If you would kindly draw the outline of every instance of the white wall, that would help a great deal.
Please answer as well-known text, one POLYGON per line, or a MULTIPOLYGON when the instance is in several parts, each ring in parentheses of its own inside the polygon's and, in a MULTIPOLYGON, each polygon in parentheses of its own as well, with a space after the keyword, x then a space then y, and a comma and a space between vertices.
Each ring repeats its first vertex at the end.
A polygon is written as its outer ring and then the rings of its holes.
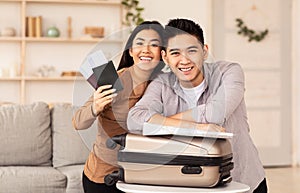
MULTIPOLYGON (((182 17, 191 19, 199 23, 203 27, 205 34, 205 38, 210 46, 212 42, 212 0, 186 0, 182 1, 166 0, 140 0, 141 6, 145 7, 145 11, 143 13, 144 18, 148 20, 159 20, 163 25, 167 23, 169 19, 182 17)), ((293 105, 292 103, 293 109, 293 119, 293 139, 294 143, 293 148, 293 163, 300 165, 300 143, 298 139, 300 138, 300 89, 299 85, 300 81, 300 37, 300 0, 293 0, 293 42, 293 48, 292 46, 293 58, 292 70, 293 80, 292 87, 293 105)))
POLYGON ((205 35, 205 40, 209 45, 211 41, 211 4, 212 0, 186 0, 182 1, 174 0, 140 0, 141 7, 145 7, 145 11, 143 13, 143 17, 148 20, 156 20, 160 22, 164 25, 171 19, 178 18, 184 18, 191 19, 200 24, 204 31, 205 35))
MULTIPOLYGON (((182 1, 166 0, 140 0, 141 6, 145 7, 145 11, 143 13, 144 18, 148 20, 159 20, 163 25, 167 23, 169 19, 182 17, 185 18, 189 18, 199 23, 203 27, 205 34, 205 38, 209 45, 213 44, 212 43, 212 0, 186 0, 182 1)), ((300 81, 300 37, 300 0, 293 0, 293 24, 292 22, 293 30, 292 28, 293 36, 293 43, 292 48, 293 56, 292 73, 293 77, 292 90, 293 101, 292 103, 293 109, 292 114, 293 112, 293 137, 294 142, 293 153, 294 163, 300 165, 300 141, 299 143, 300 135, 300 89, 299 85, 300 81)))
POLYGON ((293 3, 293 28, 292 30, 293 34, 292 39, 293 37, 293 43, 292 47, 293 53, 292 52, 293 58, 293 66, 292 70, 293 76, 293 94, 292 92, 293 98, 293 123, 294 133, 293 137, 294 141, 294 164, 300 165, 300 144, 299 140, 300 136, 300 90, 299 86, 300 78, 299 76, 300 72, 300 45, 299 47, 300 41, 300 12, 300 0, 294 0, 293 3))

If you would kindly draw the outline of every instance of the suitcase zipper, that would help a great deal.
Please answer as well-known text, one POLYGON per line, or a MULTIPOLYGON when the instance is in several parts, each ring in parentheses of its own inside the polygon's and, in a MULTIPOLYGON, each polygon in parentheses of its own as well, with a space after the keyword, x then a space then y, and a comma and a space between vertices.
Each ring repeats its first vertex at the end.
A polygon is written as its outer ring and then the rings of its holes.
POLYGON ((157 154, 153 153, 128 152, 124 152, 120 151, 118 154, 118 161, 123 162, 139 163, 150 164, 174 165, 185 165, 216 166, 221 166, 222 164, 230 162, 232 159, 232 154, 229 154, 222 157, 206 157, 182 155, 157 154))

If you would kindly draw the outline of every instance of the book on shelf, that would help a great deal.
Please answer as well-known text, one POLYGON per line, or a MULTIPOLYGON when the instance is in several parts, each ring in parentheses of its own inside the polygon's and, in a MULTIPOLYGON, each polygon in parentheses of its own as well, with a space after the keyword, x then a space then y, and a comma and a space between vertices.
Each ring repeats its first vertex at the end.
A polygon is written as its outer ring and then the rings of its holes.
POLYGON ((35 33, 36 37, 42 37, 42 16, 37 16, 35 20, 35 33))
POLYGON ((42 16, 35 16, 37 17, 31 16, 27 16, 26 19, 26 37, 42 37, 42 16))

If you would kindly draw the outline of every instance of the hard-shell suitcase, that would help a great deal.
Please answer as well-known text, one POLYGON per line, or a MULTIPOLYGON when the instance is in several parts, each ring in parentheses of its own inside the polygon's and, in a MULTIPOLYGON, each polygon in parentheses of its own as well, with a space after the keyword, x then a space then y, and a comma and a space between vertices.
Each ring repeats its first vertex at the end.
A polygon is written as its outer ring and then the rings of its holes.
POLYGON ((212 187, 223 184, 229 183, 231 180, 230 170, 233 169, 231 145, 227 139, 208 138, 198 137, 168 136, 161 136, 147 137, 139 135, 128 134, 113 137, 111 141, 107 141, 107 146, 111 148, 115 148, 115 142, 121 145, 118 155, 118 164, 120 168, 119 172, 110 174, 105 177, 105 183, 110 186, 119 180, 130 183, 161 185, 183 186, 196 187, 212 187))

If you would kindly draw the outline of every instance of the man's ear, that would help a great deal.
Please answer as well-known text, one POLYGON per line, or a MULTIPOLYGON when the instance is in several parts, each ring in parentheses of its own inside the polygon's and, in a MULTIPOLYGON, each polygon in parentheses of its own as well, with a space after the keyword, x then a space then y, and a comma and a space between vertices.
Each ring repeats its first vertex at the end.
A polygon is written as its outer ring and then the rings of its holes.
POLYGON ((163 60, 166 65, 168 65, 168 61, 166 51, 165 50, 161 50, 161 55, 163 60))
POLYGON ((208 46, 206 43, 203 47, 203 50, 204 56, 203 57, 205 61, 208 57, 208 46))

